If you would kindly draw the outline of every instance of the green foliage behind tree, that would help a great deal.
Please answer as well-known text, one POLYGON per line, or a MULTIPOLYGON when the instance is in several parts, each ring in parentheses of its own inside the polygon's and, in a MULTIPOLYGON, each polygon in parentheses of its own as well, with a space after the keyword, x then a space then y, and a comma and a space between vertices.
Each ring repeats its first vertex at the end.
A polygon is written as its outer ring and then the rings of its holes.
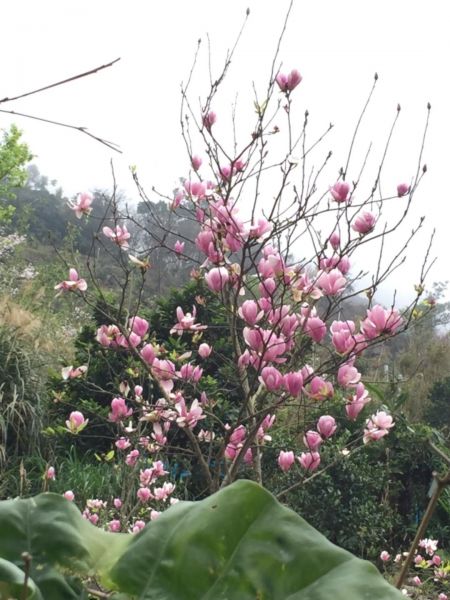
POLYGON ((430 391, 429 396, 429 401, 425 413, 425 419, 430 425, 438 429, 441 429, 448 434, 450 430, 450 377, 446 377, 445 379, 435 382, 430 391))

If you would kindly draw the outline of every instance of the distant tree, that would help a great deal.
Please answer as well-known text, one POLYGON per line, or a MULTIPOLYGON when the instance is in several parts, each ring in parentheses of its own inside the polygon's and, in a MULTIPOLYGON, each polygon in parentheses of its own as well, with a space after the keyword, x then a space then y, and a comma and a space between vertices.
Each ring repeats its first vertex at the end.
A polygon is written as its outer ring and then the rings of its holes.
POLYGON ((4 130, 0 142, 0 223, 9 221, 14 211, 13 207, 9 205, 5 205, 5 201, 13 197, 12 189, 25 183, 27 176, 25 165, 33 158, 27 145, 21 141, 22 132, 13 124, 9 130, 4 130))

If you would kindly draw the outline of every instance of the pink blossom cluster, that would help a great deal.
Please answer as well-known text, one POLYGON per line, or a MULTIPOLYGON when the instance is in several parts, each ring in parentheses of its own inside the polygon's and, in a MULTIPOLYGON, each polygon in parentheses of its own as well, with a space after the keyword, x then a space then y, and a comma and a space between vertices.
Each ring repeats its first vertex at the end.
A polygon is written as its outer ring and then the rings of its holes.
POLYGON ((278 462, 280 469, 285 472, 289 470, 294 463, 296 458, 303 470, 312 472, 317 469, 321 461, 320 453, 319 452, 321 444, 335 433, 337 426, 335 419, 329 415, 323 415, 318 420, 316 426, 316 430, 308 430, 303 437, 303 442, 308 451, 302 453, 295 458, 294 451, 280 451, 278 462))
MULTIPOLYGON (((231 461, 235 460, 242 451, 248 435, 247 429, 244 425, 240 425, 232 429, 228 424, 227 429, 231 432, 228 437, 228 443, 225 449, 225 458, 231 461)), ((271 437, 266 433, 273 425, 275 421, 275 415, 266 415, 257 432, 256 438, 260 446, 267 441, 271 441, 271 437)), ((247 465, 253 465, 253 451, 251 446, 244 451, 243 461, 247 465)))
MULTIPOLYGON (((428 582, 431 578, 435 582, 445 584, 448 579, 448 571, 450 564, 446 561, 437 553, 438 545, 438 540, 425 538, 420 540, 418 544, 419 553, 416 548, 413 563, 415 569, 420 569, 426 576, 428 582)), ((410 577, 410 583, 418 587, 423 586, 424 580, 417 575, 410 577)), ((380 560, 384 563, 388 563, 391 559, 391 555, 384 549, 380 554, 380 560)), ((394 559, 394 563, 401 563, 408 556, 409 552, 403 552, 396 555, 394 559)), ((448 600, 448 596, 442 591, 437 597, 437 600, 448 600)))

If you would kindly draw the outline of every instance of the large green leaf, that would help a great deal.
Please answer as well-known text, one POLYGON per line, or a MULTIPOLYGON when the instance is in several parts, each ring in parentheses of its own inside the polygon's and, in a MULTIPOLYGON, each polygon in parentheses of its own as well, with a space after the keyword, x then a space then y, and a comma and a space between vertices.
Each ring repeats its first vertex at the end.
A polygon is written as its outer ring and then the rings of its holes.
POLYGON ((142 600, 331 600, 394 600, 404 597, 383 579, 374 566, 333 545, 295 513, 278 503, 272 495, 252 482, 240 481, 198 503, 179 503, 163 514, 135 537, 113 569, 111 576, 118 589, 142 600))
POLYGON ((34 498, 9 500, 0 502, 0 557, 20 567, 24 566, 22 555, 26 551, 31 557, 31 577, 40 590, 45 600, 77 599, 86 597, 72 575, 87 575, 94 572, 104 576, 122 553, 131 538, 127 535, 107 533, 98 529, 83 518, 76 507, 59 495, 47 493, 34 498))
POLYGON ((42 600, 42 597, 32 580, 28 578, 27 585, 26 595, 24 594, 25 580, 25 573, 18 567, 14 564, 4 559, 0 558, 0 599, 19 598, 23 598, 29 600, 42 600))
POLYGON ((76 575, 86 576, 95 573, 119 592, 114 598, 137 598, 143 600, 287 600, 394 600, 403 596, 386 583, 373 566, 334 546, 292 511, 282 506, 270 494, 254 483, 242 480, 199 503, 178 503, 136 536, 106 533, 88 523, 71 503, 54 494, 42 494, 33 499, 0 502, 0 593, 13 595, 22 589, 24 579, 22 554, 26 552, 32 556, 28 594, 29 600, 86 600, 88 596, 76 575))

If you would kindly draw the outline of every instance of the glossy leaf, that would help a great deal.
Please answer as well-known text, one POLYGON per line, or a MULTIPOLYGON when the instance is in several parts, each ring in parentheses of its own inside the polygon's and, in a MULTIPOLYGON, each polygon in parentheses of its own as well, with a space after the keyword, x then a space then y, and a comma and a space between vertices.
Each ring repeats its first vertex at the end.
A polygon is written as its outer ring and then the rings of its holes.
POLYGON ((46 600, 77 599, 86 597, 72 575, 84 575, 94 572, 104 577, 123 551, 130 539, 129 535, 107 533, 98 529, 84 519, 76 507, 59 495, 48 493, 33 498, 9 500, 0 502, 0 557, 20 568, 23 564, 22 553, 26 552, 32 557, 30 575, 46 600))
POLYGON ((264 489, 249 481, 239 481, 205 500, 195 503, 179 503, 163 514, 136 536, 112 571, 111 576, 118 589, 142 600, 271 600, 380 600, 397 600, 403 596, 384 580, 374 566, 333 545, 295 513, 283 506, 264 489))

